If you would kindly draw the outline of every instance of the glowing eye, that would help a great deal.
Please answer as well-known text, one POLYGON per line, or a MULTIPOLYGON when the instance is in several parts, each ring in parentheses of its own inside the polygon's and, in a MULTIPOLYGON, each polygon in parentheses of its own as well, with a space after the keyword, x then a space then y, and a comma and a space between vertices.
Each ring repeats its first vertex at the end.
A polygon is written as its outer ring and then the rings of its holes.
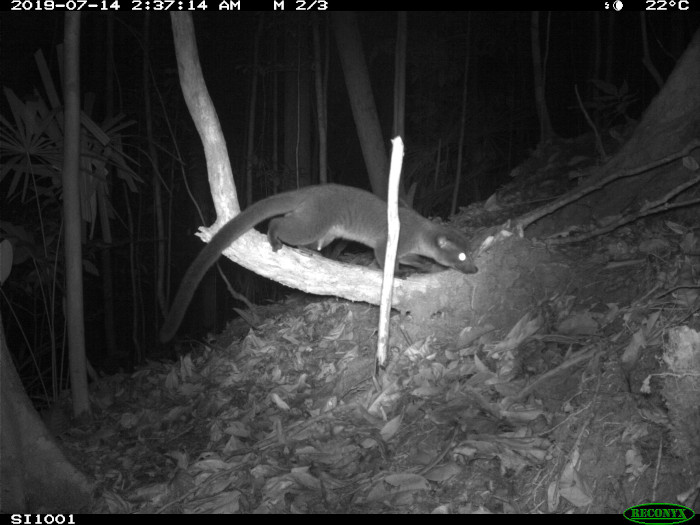
POLYGON ((466 261, 467 259, 467 257, 465 253, 464 252, 460 252, 458 256, 458 259, 461 261, 466 261))

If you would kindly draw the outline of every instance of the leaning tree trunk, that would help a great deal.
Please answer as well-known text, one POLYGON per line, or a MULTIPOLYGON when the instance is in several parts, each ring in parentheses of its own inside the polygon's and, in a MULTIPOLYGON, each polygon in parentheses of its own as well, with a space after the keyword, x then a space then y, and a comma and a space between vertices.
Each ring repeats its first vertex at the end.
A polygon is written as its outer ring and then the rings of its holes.
POLYGON ((607 223, 610 219, 619 216, 622 210, 639 209, 648 201, 654 201, 697 176, 697 172, 692 172, 680 158, 686 153, 694 155, 696 160, 700 160, 700 148, 692 146, 700 139, 700 30, 698 30, 662 89, 647 109, 631 137, 611 160, 599 169, 595 175, 581 187, 573 191, 579 192, 587 186, 601 186, 605 180, 613 180, 609 184, 553 214, 536 228, 536 234, 544 234, 567 228, 571 225, 594 220, 607 223), (673 158, 680 157, 674 161, 658 163, 659 159, 673 158), (645 170, 638 167, 654 167, 645 170))
MULTIPOLYGON (((632 136, 599 175, 601 179, 613 172, 633 168, 680 151, 693 140, 700 138, 700 30, 698 30, 662 89, 646 111, 632 136)), ((660 191, 665 191, 676 186, 688 178, 688 174, 678 169, 678 163, 667 166, 663 171, 650 172, 643 176, 621 181, 608 187, 603 199, 593 199, 595 213, 602 217, 632 204, 630 197, 640 190, 643 192, 636 199, 658 196, 660 191)))
MULTIPOLYGON (((553 201, 518 218, 515 230, 524 230, 528 235, 547 238, 550 244, 563 244, 600 235, 646 215, 676 207, 700 204, 698 196, 688 196, 687 190, 700 186, 700 173, 697 168, 700 158, 700 31, 698 31, 663 88, 646 111, 631 138, 605 166, 597 167, 586 182, 553 201), (573 232, 572 225, 590 225, 579 234, 573 232)), ((522 310, 533 305, 533 298, 540 297, 549 290, 562 289, 580 276, 574 265, 563 264, 540 243, 535 245, 517 236, 498 235, 499 242, 492 242, 479 258, 475 292, 469 299, 475 316, 484 324, 491 323, 498 328, 512 327, 522 316, 522 310), (504 298, 498 309, 494 308, 494 297, 504 298)))
MULTIPOLYGON (((287 247, 273 254, 267 237, 251 229, 223 252, 225 256, 244 267, 287 286, 318 295, 332 295, 356 301, 379 305, 382 276, 380 272, 360 266, 341 263, 297 249, 287 247)), ((200 237, 208 242, 218 229, 239 211, 226 148, 216 114, 205 86, 197 54, 191 15, 184 13, 175 13, 171 15, 180 79, 185 99, 204 146, 210 186, 217 213, 217 223, 213 228, 201 229, 200 237)), ((393 307, 402 311, 410 310, 415 317, 426 317, 437 311, 448 312, 467 306, 462 299, 470 293, 469 277, 454 271, 414 276, 409 279, 395 279, 393 307)))

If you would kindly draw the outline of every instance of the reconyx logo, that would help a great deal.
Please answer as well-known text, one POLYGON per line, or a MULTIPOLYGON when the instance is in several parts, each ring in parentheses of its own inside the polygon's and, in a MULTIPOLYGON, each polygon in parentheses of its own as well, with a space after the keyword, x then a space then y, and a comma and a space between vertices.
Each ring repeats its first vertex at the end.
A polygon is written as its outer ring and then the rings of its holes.
POLYGON ((667 503, 651 503, 633 506, 629 508, 623 513, 624 517, 633 522, 641 524, 676 524, 685 522, 689 520, 695 515, 694 511, 686 507, 680 505, 667 503))

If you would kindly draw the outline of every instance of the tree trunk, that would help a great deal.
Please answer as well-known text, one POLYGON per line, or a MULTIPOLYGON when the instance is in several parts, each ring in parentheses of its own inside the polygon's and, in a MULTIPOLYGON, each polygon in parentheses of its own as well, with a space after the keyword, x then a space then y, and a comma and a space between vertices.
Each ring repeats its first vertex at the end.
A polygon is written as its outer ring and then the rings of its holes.
POLYGON ((165 232, 163 209, 163 201, 161 187, 161 173, 156 141, 153 135, 153 116, 151 104, 150 71, 150 18, 147 12, 143 20, 144 38, 142 69, 142 79, 144 87, 144 108, 149 157, 153 171, 153 177, 152 181, 153 191, 156 233, 156 240, 154 254, 154 258, 156 262, 155 277, 156 286, 154 292, 155 303, 163 314, 167 311, 168 307, 166 300, 165 286, 166 282, 165 275, 166 271, 165 232))
POLYGON ((462 175, 462 168, 464 153, 464 147, 466 128, 466 119, 468 103, 468 91, 470 66, 471 48, 470 42, 471 28, 471 11, 467 16, 467 26, 465 52, 465 57, 463 87, 461 105, 460 132, 458 142, 458 151, 451 207, 450 214, 453 215, 457 212, 457 207, 462 175))
POLYGON ((254 202, 253 197, 253 180, 255 145, 255 128, 257 97, 257 89, 259 69, 259 49, 264 27, 264 13, 259 13, 258 24, 254 39, 254 46, 252 66, 251 85, 251 89, 249 99, 246 155, 246 172, 245 176, 246 184, 246 206, 250 206, 254 202))
POLYGON ((0 317, 0 480, 0 513, 51 512, 84 512, 90 509, 92 488, 85 477, 68 462, 32 406, 19 379, 6 344, 2 322, 0 317))
POLYGON ((285 121, 284 144, 285 166, 292 171, 294 178, 291 188, 297 188, 309 185, 311 181, 311 105, 310 101, 311 93, 311 84, 308 58, 309 54, 309 47, 307 43, 307 28, 306 19, 295 14, 284 18, 289 22, 285 36, 284 61, 288 70, 284 78, 284 113, 285 121))
MULTIPOLYGON (((547 53, 543 59, 540 44, 540 35, 539 12, 534 11, 531 15, 531 38, 532 48, 535 101, 539 118, 540 128, 540 143, 547 143, 554 135, 554 134, 546 102, 546 63, 547 53)), ((549 30, 547 33, 547 42, 549 42, 549 30)))
MULTIPOLYGON (((111 248, 113 241, 109 216, 109 196, 115 171, 113 167, 108 167, 106 179, 103 183, 98 185, 97 190, 98 206, 102 239, 104 243, 104 249, 100 251, 101 274, 104 308, 104 315, 105 345, 108 355, 113 358, 117 353, 115 321, 114 288, 114 279, 111 248)), ((110 120, 114 114, 114 92, 113 88, 114 70, 114 18, 106 18, 105 22, 107 26, 106 37, 106 46, 107 50, 104 57, 106 74, 105 93, 106 120, 110 120)))
MULTIPOLYGON (((614 174, 646 165, 680 151, 700 137, 700 30, 698 30, 660 92, 647 109, 631 137, 611 160, 597 172, 586 185, 593 185, 614 174)), ((656 200, 692 177, 693 173, 679 160, 643 172, 638 175, 621 178, 554 214, 537 226, 535 233, 544 234, 563 229, 570 225, 619 215, 622 209, 639 209, 646 201, 656 200)), ((695 159, 700 159, 700 150, 696 148, 694 153, 695 159)))
POLYGON ((226 222, 240 210, 227 150, 220 123, 202 76, 201 66, 198 55, 192 20, 188 13, 171 13, 171 19, 180 81, 186 103, 203 144, 207 166, 207 170, 218 221, 226 222))
MULTIPOLYGON (((327 171, 327 113, 326 86, 325 82, 324 69, 322 65, 322 53, 320 39, 320 25, 321 13, 314 13, 312 23, 314 50, 314 75, 317 106, 318 146, 319 178, 319 183, 324 184, 328 182, 327 171)), ((328 49, 324 50, 328 53, 328 49)))
POLYGON ((331 14, 343 70, 352 110, 364 158, 373 192, 385 200, 387 193, 389 164, 378 118, 355 15, 351 12, 333 12, 331 14))
POLYGON ((71 388, 74 415, 78 416, 90 412, 87 384, 83 299, 81 225, 79 177, 80 177, 80 78, 79 73, 80 13, 66 13, 65 18, 64 80, 65 128, 64 159, 62 176, 63 192, 63 208, 65 224, 66 294, 66 311, 70 365, 71 388))

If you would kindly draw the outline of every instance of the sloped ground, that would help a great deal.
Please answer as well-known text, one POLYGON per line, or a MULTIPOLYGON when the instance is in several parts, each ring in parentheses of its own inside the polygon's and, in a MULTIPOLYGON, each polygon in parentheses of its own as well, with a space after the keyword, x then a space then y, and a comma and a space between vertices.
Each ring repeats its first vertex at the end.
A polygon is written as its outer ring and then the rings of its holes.
MULTIPOLYGON (((680 503, 697 510, 700 467, 700 325, 699 311, 700 235, 696 208, 691 213, 644 220, 588 242, 550 252, 544 245, 490 230, 496 240, 480 252, 473 298, 474 319, 455 319, 439 316, 417 326, 409 317, 394 317, 389 365, 377 382, 373 379, 377 308, 330 299, 296 297, 257 312, 263 321, 253 330, 239 319, 215 342, 185 350, 177 363, 151 363, 133 374, 105 378, 92 392, 98 413, 92 427, 69 429, 58 416, 53 424, 75 464, 98 480, 96 512, 253 512, 328 513, 621 512, 631 505, 655 501, 680 503)), ((515 212, 503 205, 497 212, 476 206, 467 212, 470 224, 497 225, 515 212)), ((526 178, 501 193, 501 202, 516 201, 533 182, 526 178)), ((543 170, 541 165, 530 168, 557 177, 562 170, 543 170)))

